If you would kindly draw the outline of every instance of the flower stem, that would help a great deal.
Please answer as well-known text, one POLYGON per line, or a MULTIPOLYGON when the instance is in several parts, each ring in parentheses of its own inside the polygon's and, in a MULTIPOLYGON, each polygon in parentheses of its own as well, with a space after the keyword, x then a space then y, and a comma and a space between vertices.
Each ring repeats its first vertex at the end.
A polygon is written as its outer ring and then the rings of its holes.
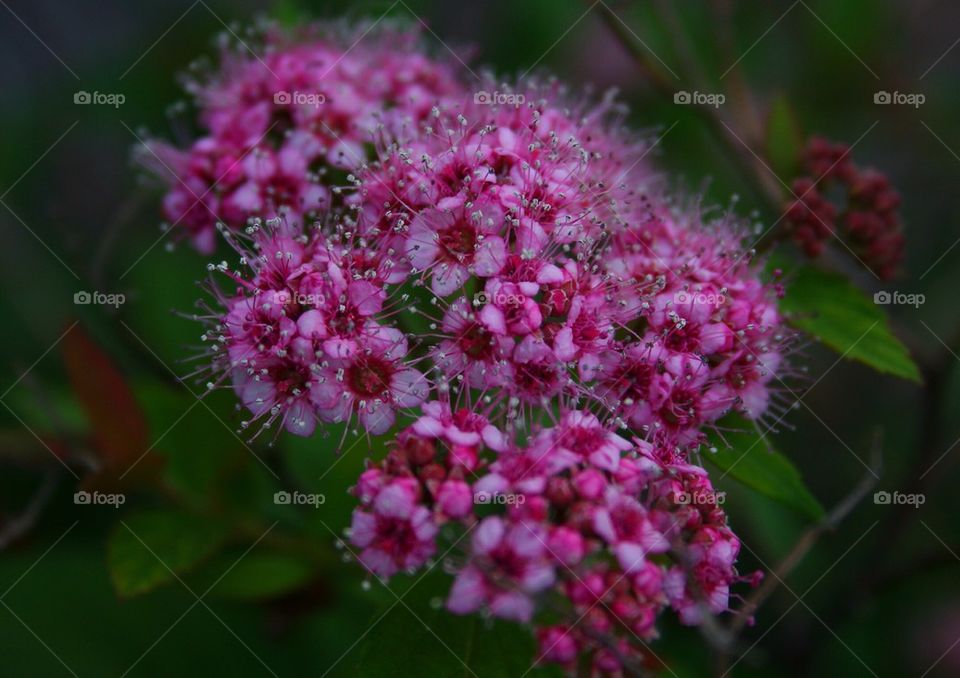
MULTIPOLYGON (((701 119, 718 142, 722 145, 747 181, 748 185, 760 200, 773 212, 778 212, 783 208, 785 188, 764 160, 727 124, 714 107, 693 103, 689 106, 701 119)), ((604 21, 648 78, 651 84, 665 99, 670 100, 677 91, 677 82, 651 56, 646 48, 638 44, 630 30, 605 2, 601 2, 598 8, 604 21)), ((754 135, 748 134, 748 139, 754 135)))

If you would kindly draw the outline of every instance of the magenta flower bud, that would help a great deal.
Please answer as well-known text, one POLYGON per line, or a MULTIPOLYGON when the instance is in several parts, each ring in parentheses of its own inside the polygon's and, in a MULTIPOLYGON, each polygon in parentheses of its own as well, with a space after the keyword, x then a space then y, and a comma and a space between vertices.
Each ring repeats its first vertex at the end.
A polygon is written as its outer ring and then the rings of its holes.
POLYGON ((572 631, 562 626, 542 628, 538 633, 539 656, 546 661, 564 664, 574 661, 579 651, 572 631))
POLYGON ((473 509, 474 498, 471 488, 466 482, 458 480, 446 480, 440 484, 436 494, 436 503, 441 512, 448 517, 457 519, 465 517, 471 513, 473 509))
POLYGON ((598 499, 603 493, 606 486, 606 481, 602 473, 595 469, 587 469, 576 475, 573 479, 573 484, 578 494, 585 499, 598 499))
POLYGON ((551 553, 564 565, 573 566, 581 560, 584 554, 584 541, 582 535, 576 530, 561 526, 552 530, 548 540, 548 547, 551 553))

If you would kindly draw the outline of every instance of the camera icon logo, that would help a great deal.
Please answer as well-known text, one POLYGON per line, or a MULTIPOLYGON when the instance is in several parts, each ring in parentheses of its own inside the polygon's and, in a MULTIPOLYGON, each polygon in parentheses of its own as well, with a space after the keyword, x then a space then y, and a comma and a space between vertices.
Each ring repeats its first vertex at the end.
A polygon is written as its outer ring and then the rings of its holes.
POLYGON ((474 494, 474 502, 477 504, 488 504, 492 503, 493 494, 483 491, 479 491, 474 494))
POLYGON ((890 93, 885 91, 879 91, 874 93, 874 103, 876 104, 883 105, 890 104, 892 100, 892 97, 890 93))
POLYGON ((274 93, 274 103, 278 105, 289 105, 292 101, 292 97, 290 93, 286 91, 279 91, 274 93))
POLYGON ((92 100, 92 96, 89 92, 80 90, 74 93, 74 103, 76 104, 85 105, 90 104, 92 100))
POLYGON ((690 104, 692 101, 692 96, 689 92, 685 91, 679 91, 674 93, 674 104, 690 104))
POLYGON ((887 491, 877 491, 874 495, 874 503, 878 505, 886 505, 891 504, 891 494, 887 491))
POLYGON ((87 505, 91 504, 92 497, 90 493, 86 491, 79 491, 74 494, 74 503, 77 505, 87 505))
POLYGON ((675 502, 679 505, 688 505, 692 503, 692 498, 690 494, 686 492, 679 492, 675 494, 675 502))
POLYGON ((488 295, 484 292, 478 292, 473 295, 473 306, 482 306, 486 305, 489 301, 488 295))
POLYGON ((874 303, 878 305, 889 305, 892 301, 892 295, 887 291, 879 291, 874 294, 874 303))
POLYGON ((279 491, 274 494, 274 503, 278 505, 290 505, 292 497, 290 492, 285 491, 279 491))
POLYGON ((493 100, 491 94, 486 91, 482 90, 474 93, 474 103, 486 105, 492 103, 493 100))
POLYGON ((74 303, 77 305, 89 305, 92 301, 92 296, 90 292, 84 291, 79 291, 74 294, 74 303))

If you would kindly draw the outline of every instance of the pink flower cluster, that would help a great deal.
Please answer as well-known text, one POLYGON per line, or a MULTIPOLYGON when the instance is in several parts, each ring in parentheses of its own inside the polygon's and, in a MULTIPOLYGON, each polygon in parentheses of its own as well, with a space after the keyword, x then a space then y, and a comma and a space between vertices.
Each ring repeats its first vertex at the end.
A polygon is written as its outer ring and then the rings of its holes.
POLYGON ((458 542, 448 608, 459 615, 478 611, 540 626, 541 659, 572 666, 580 652, 589 652, 598 671, 613 671, 641 657, 661 612, 671 607, 687 625, 728 609, 738 545, 705 472, 689 460, 719 419, 732 411, 754 421, 774 412, 791 339, 776 305, 780 284, 763 282, 733 217, 673 201, 646 159, 651 146, 622 126, 623 109, 610 99, 578 104, 555 80, 510 86, 490 79, 475 93, 392 31, 373 48, 326 39, 272 43, 263 63, 233 55, 214 82, 196 87, 203 121, 211 132, 186 155, 165 204, 168 216, 186 225, 199 249, 209 252, 218 229, 239 256, 239 262, 210 264, 209 288, 216 301, 202 317, 213 374, 207 386, 232 388, 250 415, 242 424, 308 436, 332 423, 378 435, 400 430, 386 458, 370 465, 358 481, 350 539, 366 569, 382 578, 417 570, 458 542), (306 110, 271 92, 324 92, 324 104, 306 110), (559 599, 562 622, 541 623, 541 613, 559 599))
POLYGON ((407 335, 382 321, 387 302, 385 283, 393 275, 388 265, 378 273, 377 262, 364 258, 364 252, 342 251, 335 239, 323 237, 320 233, 293 235, 286 226, 254 224, 247 229, 253 244, 249 250, 243 242, 231 237, 250 273, 249 278, 223 264, 209 267, 227 275, 238 285, 232 297, 210 286, 226 310, 211 317, 211 326, 201 339, 210 343, 216 367, 223 370, 220 379, 229 379, 242 403, 265 428, 279 420, 288 431, 303 436, 312 434, 319 420, 328 423, 346 422, 356 417, 369 434, 384 434, 394 425, 396 409, 413 407, 424 401, 432 387, 426 376, 411 365, 407 335))
POLYGON ((184 151, 160 141, 149 144, 140 159, 171 186, 163 202, 163 213, 177 237, 188 237, 199 251, 210 254, 216 246, 216 223, 242 229, 250 217, 269 218, 283 213, 289 221, 309 221, 334 207, 338 172, 364 164, 374 130, 383 127, 391 129, 422 120, 439 99, 462 96, 463 89, 449 64, 429 57, 419 50, 416 33, 394 25, 360 26, 353 29, 315 27, 293 35, 269 27, 254 48, 263 56, 253 57, 246 43, 222 49, 220 70, 205 80, 189 80, 206 134, 184 151))
POLYGON ((740 543, 727 526, 720 493, 715 492, 702 468, 664 460, 665 454, 643 440, 629 441, 607 430, 594 415, 577 409, 564 411, 555 425, 534 431, 528 444, 520 446, 482 416, 464 409, 453 413, 445 402, 425 403, 422 415, 398 437, 385 459, 368 467, 353 490, 360 502, 348 534, 364 566, 377 577, 389 578, 399 571, 414 573, 439 552, 457 564, 446 607, 456 615, 483 611, 503 619, 536 624, 536 613, 546 610, 568 622, 539 627, 540 660, 573 666, 581 652, 590 651, 596 669, 613 672, 624 660, 639 661, 646 645, 657 636, 656 619, 668 607, 676 611, 683 624, 699 624, 705 615, 728 610, 731 584, 745 580, 734 567, 740 543))
POLYGON ((246 271, 223 268, 239 284, 233 296, 220 296, 227 311, 206 338, 216 341, 221 368, 255 418, 280 419, 289 431, 308 436, 317 422, 348 422, 355 414, 366 431, 378 435, 393 426, 395 409, 417 405, 431 393, 448 394, 456 405, 482 409, 491 420, 510 429, 525 425, 549 401, 594 403, 615 424, 679 452, 704 440, 704 428, 732 410, 756 420, 769 410, 788 339, 770 287, 761 283, 742 253, 736 231, 723 216, 707 227, 696 210, 675 208, 615 182, 610 175, 626 163, 624 143, 600 111, 578 116, 545 98, 553 86, 525 90, 533 101, 522 108, 462 104, 445 113, 436 107, 415 146, 392 145, 357 174, 346 211, 311 229, 287 222, 250 225, 250 246, 235 239, 246 271), (462 111, 479 116, 472 124, 462 111), (582 137, 597 147, 585 150, 582 137))

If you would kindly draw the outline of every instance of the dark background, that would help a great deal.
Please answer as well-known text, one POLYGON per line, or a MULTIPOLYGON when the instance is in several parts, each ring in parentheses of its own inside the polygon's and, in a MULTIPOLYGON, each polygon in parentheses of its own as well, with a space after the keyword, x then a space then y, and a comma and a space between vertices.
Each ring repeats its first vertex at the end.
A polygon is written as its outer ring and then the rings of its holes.
MULTIPOLYGON (((57 463, 38 443, 81 438, 85 425, 54 343, 75 319, 115 361, 149 414, 151 439, 173 486, 199 504, 215 493, 220 507, 247 502, 254 537, 264 516, 252 505, 274 482, 230 433, 238 418, 224 395, 178 419, 196 400, 170 377, 197 341, 198 325, 169 315, 169 309, 191 310, 206 261, 185 247, 169 253, 158 229, 159 192, 145 187, 130 157, 144 131, 172 138, 168 107, 184 97, 176 78, 197 56, 215 54, 211 43, 227 22, 239 32, 256 17, 392 17, 431 26, 423 39, 440 55, 450 47, 471 64, 489 65, 505 76, 541 67, 577 85, 617 86, 632 107, 632 123, 660 135, 659 160, 684 185, 705 190, 708 200, 724 204, 737 192, 744 215, 754 207, 748 185, 690 110, 658 97, 600 20, 598 7, 571 1, 351 3, 292 0, 276 2, 16 2, 5 0, 0 8, 0 187, 2 356, 0 368, 0 524, 20 512, 57 463), (118 311, 73 305, 77 290, 123 292, 128 302, 118 311), (76 90, 123 93, 127 100, 120 108, 74 105, 76 90), (209 460, 229 461, 227 474, 209 460)), ((760 611, 755 628, 748 629, 732 675, 957 675, 960 671, 960 501, 958 353, 960 134, 960 45, 960 8, 947 0, 762 2, 733 2, 734 53, 761 107, 785 95, 804 131, 855 144, 855 161, 883 169, 902 194, 908 246, 905 275, 881 288, 926 295, 922 307, 890 307, 894 329, 928 370, 924 388, 880 375, 811 343, 794 361, 810 370, 797 386, 816 384, 773 442, 797 465, 812 492, 829 508, 862 479, 874 435, 882 433, 883 468, 878 489, 925 493, 924 506, 906 511, 866 500, 818 544, 760 611), (875 91, 924 92, 927 101, 919 108, 874 105, 875 91)), ((146 596, 122 601, 113 590, 106 565, 107 539, 126 509, 162 504, 160 497, 133 497, 123 511, 73 505, 74 478, 65 473, 30 531, 0 551, 0 675, 121 675, 140 659, 129 675, 219 672, 242 676, 267 674, 256 654, 278 675, 354 674, 365 650, 351 645, 397 600, 389 591, 361 589, 359 568, 333 563, 300 595, 255 604, 211 595, 203 604, 176 580, 146 596)), ((326 441, 279 438, 277 449, 253 448, 274 467, 330 498, 321 518, 299 527, 325 548, 347 523, 351 502, 344 492, 362 465, 359 453, 335 463, 326 441)), ((726 481, 732 526, 743 540, 742 569, 770 568, 786 553, 806 526, 800 517, 726 481)), ((675 34, 654 16, 655 1, 609 4, 689 88, 675 34)), ((690 0, 677 10, 703 68, 714 82, 732 61, 715 47, 719 30, 706 0, 690 0)), ((666 623, 657 652, 676 675, 703 675, 710 670, 709 652, 697 632, 666 623)), ((854 261, 845 270, 871 295, 882 286, 854 261)), ((384 626, 414 623, 399 605, 381 622, 384 626)), ((429 607, 430 595, 410 594, 411 608, 429 607)), ((761 224, 781 216, 761 211, 761 224)))

